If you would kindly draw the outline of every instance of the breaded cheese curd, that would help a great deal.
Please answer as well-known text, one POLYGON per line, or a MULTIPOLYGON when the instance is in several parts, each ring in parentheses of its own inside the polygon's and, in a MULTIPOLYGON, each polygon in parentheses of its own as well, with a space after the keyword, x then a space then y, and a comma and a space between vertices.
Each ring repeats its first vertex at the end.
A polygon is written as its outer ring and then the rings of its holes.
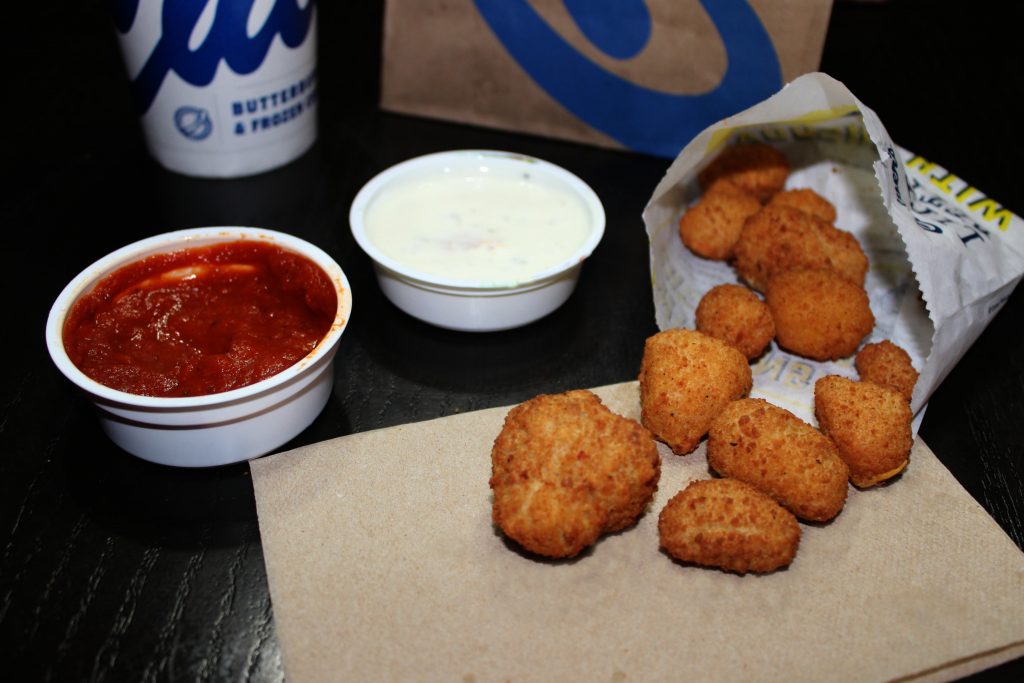
POLYGON ((658 333, 646 339, 639 377, 641 400, 641 421, 657 438, 665 443, 679 456, 693 451, 707 432, 714 417, 731 401, 747 395, 752 387, 752 374, 745 356, 729 344, 694 330, 670 329, 658 333))
POLYGON ((909 402, 912 398, 913 393, 919 374, 913 366, 910 356, 905 350, 888 340, 865 345, 855 356, 855 366, 861 379, 893 388, 909 402))
POLYGON ((732 402, 714 420, 709 433, 707 449, 708 464, 720 475, 741 480, 768 494, 799 518, 812 521, 828 521, 840 513, 847 497, 849 470, 832 441, 816 429, 786 410, 761 399, 748 398, 732 402))
POLYGON ((735 479, 695 480, 672 498, 661 511, 658 521, 659 543, 667 553, 678 560, 740 573, 754 572, 765 573, 789 565, 795 557, 801 534, 796 518, 773 499, 750 485, 735 479))
POLYGON ((697 330, 726 342, 735 347, 749 359, 754 359, 761 355, 775 337, 775 326, 768 305, 747 287, 734 284, 723 284, 712 288, 701 299, 695 313, 697 330))
POLYGON ((595 542, 602 534, 617 531, 633 524, 646 509, 655 492, 660 475, 660 457, 650 433, 636 421, 612 413, 593 392, 578 390, 552 395, 540 395, 510 409, 492 448, 492 475, 489 482, 493 492, 492 517, 494 524, 528 551, 552 558, 572 557, 595 542))
POLYGON ((718 181, 710 188, 699 201, 685 212, 679 223, 680 238, 685 246, 698 256, 713 260, 726 260, 732 257, 734 248, 747 218, 761 209, 761 202, 754 196, 729 181, 718 181))
POLYGON ((774 195, 768 204, 783 205, 791 207, 812 215, 830 224, 836 221, 837 213, 834 205, 826 199, 810 188, 795 188, 782 191, 774 195))
POLYGON ((841 376, 829 375, 818 380, 814 387, 815 412, 821 431, 835 443, 840 455, 850 469, 850 482, 861 488, 870 487, 890 479, 903 471, 907 467, 913 442, 912 415, 908 402, 894 389, 867 381, 855 381, 841 376))
POLYGON ((763 291, 769 278, 780 272, 796 269, 831 269, 858 286, 863 286, 869 261, 853 235, 798 209, 783 205, 769 204, 748 218, 734 247, 734 267, 741 278, 756 290, 763 291))
POLYGON ((776 193, 782 190, 791 169, 785 155, 775 148, 763 143, 735 144, 726 148, 705 167, 698 175, 700 186, 706 191, 717 179, 726 178, 754 195, 762 202, 766 202, 776 193))
POLYGON ((863 288, 828 270, 793 270, 777 274, 768 281, 764 297, 776 326, 776 340, 779 346, 798 355, 815 360, 833 360, 853 355, 862 341, 873 329, 875 322, 866 293, 863 288))

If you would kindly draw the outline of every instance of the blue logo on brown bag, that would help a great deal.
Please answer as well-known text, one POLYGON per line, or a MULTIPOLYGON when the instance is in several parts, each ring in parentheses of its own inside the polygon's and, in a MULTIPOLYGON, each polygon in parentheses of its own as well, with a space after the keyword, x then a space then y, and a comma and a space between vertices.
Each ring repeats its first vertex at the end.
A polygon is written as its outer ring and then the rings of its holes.
MULTIPOLYGON (((701 4, 718 31, 727 55, 727 69, 721 81, 713 90, 698 94, 673 94, 640 86, 604 69, 583 55, 548 25, 526 0, 474 0, 479 12, 513 58, 544 91, 578 118, 632 150, 663 156, 674 157, 683 146, 708 125, 758 102, 777 91, 782 85, 781 69, 771 40, 755 11, 743 0, 701 0, 701 4)), ((564 0, 564 6, 588 40, 607 55, 624 60, 641 52, 652 33, 652 20, 643 0, 564 0)))

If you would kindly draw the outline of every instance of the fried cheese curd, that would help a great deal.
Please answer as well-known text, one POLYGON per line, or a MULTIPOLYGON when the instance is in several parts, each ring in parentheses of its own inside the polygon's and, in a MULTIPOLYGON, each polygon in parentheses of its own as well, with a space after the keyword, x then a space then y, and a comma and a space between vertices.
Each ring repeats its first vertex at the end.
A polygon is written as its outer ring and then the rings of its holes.
POLYGON ((808 188, 796 188, 781 191, 773 196, 768 204, 775 205, 783 205, 791 207, 812 215, 830 224, 834 223, 837 217, 837 213, 833 204, 813 190, 808 188))
POLYGON ((739 276, 755 290, 764 291, 768 279, 776 273, 796 269, 830 269, 862 287, 868 267, 868 259, 854 236, 814 216, 790 206, 769 204, 747 219, 735 244, 733 264, 739 276))
POLYGON ((865 345, 855 356, 855 366, 861 379, 892 388, 902 395, 908 402, 912 399, 913 391, 919 376, 918 372, 913 366, 910 356, 905 350, 888 340, 865 345))
POLYGON ((815 412, 821 431, 835 443, 840 455, 849 468, 851 483, 860 488, 870 487, 896 476, 907 467, 913 442, 911 425, 912 413, 908 402, 894 389, 867 381, 856 381, 835 375, 829 375, 818 380, 815 385, 815 412))
POLYGON ((650 433, 634 420, 612 413, 595 394, 582 389, 553 395, 540 395, 511 409, 493 445, 491 487, 493 491, 492 520, 498 528, 528 551, 551 558, 569 558, 596 542, 601 535, 629 527, 644 512, 653 497, 660 475, 660 457, 650 433))
POLYGON ((710 289, 701 299, 695 313, 697 330, 726 342, 735 347, 749 359, 753 359, 761 355, 775 336, 775 327, 769 307, 751 290, 741 285, 723 284, 710 289))
POLYGON ((775 339, 779 346, 798 355, 815 360, 833 360, 853 355, 860 343, 873 329, 875 322, 865 290, 830 270, 793 270, 776 274, 768 282, 765 293, 765 300, 771 312, 776 330, 775 339))
POLYGON ((800 519, 823 522, 834 518, 845 505, 849 470, 832 441, 816 429, 791 413, 762 399, 746 398, 729 403, 713 421, 708 435, 707 460, 712 469, 722 476, 744 481, 770 496, 800 519))
POLYGON ((752 374, 745 356, 727 343, 698 331, 685 329, 669 329, 649 337, 645 343, 639 378, 641 402, 641 422, 658 439, 664 442, 679 456, 693 451, 707 432, 713 419, 728 402, 747 395, 752 387, 752 374))
POLYGON ((746 219, 761 208, 760 200, 734 183, 723 179, 714 183, 697 202, 684 213, 679 223, 680 238, 685 246, 698 256, 714 260, 726 260, 730 258, 746 219))
POLYGON ((718 179, 725 178, 738 185, 758 198, 762 203, 767 201, 776 193, 782 190, 790 170, 788 161, 783 153, 764 143, 736 144, 726 148, 705 167, 698 175, 698 182, 705 191, 718 179))
POLYGON ((748 572, 766 573, 789 565, 795 556, 800 540, 800 528, 794 515, 779 505, 775 500, 750 485, 735 479, 711 479, 694 481, 670 499, 659 515, 658 526, 660 545, 667 553, 678 560, 744 574, 748 572))

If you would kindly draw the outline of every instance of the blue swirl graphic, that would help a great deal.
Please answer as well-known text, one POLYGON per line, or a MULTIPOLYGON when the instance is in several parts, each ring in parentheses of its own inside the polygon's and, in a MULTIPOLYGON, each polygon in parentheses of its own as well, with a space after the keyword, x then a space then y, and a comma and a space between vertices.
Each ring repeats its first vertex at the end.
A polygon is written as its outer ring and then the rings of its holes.
MULTIPOLYGON (((719 84, 708 92, 696 94, 674 94, 643 87, 610 72, 581 54, 546 23, 526 0, 475 0, 478 11, 503 45, 524 70, 547 93, 578 118, 628 148, 649 154, 672 157, 706 126, 750 106, 775 93, 782 85, 781 69, 771 39, 756 13, 745 0, 701 0, 701 4, 718 31, 727 55, 727 68, 719 84)), ((566 0, 566 6, 588 39, 611 57, 636 53, 643 27, 638 0, 621 1, 617 14, 608 15, 605 27, 599 30, 593 2, 566 0), (615 27, 622 27, 626 32, 615 38, 615 27), (628 23, 619 21, 624 14, 632 17, 628 23)))
POLYGON ((652 23, 650 14, 643 0, 564 0, 564 5, 581 31, 592 44, 610 56, 619 59, 629 59, 640 53, 648 42, 652 31, 652 23))

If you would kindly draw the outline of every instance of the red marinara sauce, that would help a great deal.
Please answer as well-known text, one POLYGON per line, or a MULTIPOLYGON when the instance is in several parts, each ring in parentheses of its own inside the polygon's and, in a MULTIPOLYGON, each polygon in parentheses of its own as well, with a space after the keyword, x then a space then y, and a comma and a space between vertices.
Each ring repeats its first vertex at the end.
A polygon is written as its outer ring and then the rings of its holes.
POLYGON ((165 397, 183 397, 218 393, 243 387, 275 375, 305 357, 330 330, 337 311, 337 293, 328 275, 310 259, 267 242, 240 240, 149 256, 116 270, 75 302, 63 326, 63 343, 72 362, 89 377, 109 387, 134 394, 165 397))

